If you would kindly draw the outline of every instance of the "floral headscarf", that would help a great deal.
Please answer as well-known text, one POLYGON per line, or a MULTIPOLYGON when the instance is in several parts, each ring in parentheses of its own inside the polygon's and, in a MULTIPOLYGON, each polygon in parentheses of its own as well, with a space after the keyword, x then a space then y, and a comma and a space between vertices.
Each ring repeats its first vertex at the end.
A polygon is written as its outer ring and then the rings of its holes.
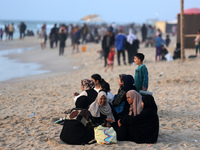
POLYGON ((89 90, 94 88, 95 86, 93 81, 88 79, 85 79, 81 80, 81 85, 83 86, 84 90, 89 90))

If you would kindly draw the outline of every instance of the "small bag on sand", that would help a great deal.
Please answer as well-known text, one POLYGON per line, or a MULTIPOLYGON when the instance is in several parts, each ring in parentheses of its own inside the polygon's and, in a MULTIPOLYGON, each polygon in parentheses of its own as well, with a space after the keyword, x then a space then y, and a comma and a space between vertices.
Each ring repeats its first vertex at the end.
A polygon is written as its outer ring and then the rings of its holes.
POLYGON ((113 127, 104 127, 101 125, 97 126, 99 127, 94 128, 95 134, 95 138, 98 144, 113 144, 117 143, 117 136, 115 130, 114 131, 113 127))

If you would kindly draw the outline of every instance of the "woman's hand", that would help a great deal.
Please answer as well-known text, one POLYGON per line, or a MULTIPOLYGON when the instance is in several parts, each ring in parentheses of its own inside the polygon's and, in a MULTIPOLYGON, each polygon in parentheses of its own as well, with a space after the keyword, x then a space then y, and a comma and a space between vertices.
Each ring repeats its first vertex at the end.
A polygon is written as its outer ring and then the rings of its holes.
POLYGON ((106 118, 106 121, 110 123, 111 122, 115 122, 115 121, 109 118, 106 118))
POLYGON ((77 96, 80 94, 76 92, 72 95, 77 96))
POLYGON ((122 125, 120 122, 120 120, 118 120, 118 126, 121 127, 122 125))
POLYGON ((142 87, 142 90, 145 91, 146 91, 146 87, 142 87))

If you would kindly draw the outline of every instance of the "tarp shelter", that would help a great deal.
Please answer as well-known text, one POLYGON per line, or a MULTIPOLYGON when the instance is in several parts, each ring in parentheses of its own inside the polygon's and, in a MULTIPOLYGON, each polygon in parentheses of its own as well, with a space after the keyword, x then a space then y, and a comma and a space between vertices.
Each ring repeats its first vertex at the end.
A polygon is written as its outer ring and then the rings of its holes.
MULTIPOLYGON (((200 30, 200 9, 198 8, 190 8, 192 9, 188 9, 184 10, 184 47, 187 48, 194 48, 195 46, 194 40, 197 34, 198 30, 200 30)), ((177 33, 177 43, 180 43, 181 39, 180 38, 180 12, 178 15, 177 33)))

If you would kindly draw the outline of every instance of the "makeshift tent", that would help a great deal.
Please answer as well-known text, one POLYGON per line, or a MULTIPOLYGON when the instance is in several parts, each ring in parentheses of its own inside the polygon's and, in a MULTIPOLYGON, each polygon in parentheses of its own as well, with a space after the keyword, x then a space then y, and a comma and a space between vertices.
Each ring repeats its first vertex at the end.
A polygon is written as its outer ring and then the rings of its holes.
MULTIPOLYGON (((194 48, 195 46, 194 40, 197 34, 198 30, 200 30, 200 9, 198 8, 190 8, 192 9, 188 9, 184 10, 184 47, 187 48, 194 48)), ((180 12, 178 15, 177 33, 177 43, 180 43, 180 12)))

